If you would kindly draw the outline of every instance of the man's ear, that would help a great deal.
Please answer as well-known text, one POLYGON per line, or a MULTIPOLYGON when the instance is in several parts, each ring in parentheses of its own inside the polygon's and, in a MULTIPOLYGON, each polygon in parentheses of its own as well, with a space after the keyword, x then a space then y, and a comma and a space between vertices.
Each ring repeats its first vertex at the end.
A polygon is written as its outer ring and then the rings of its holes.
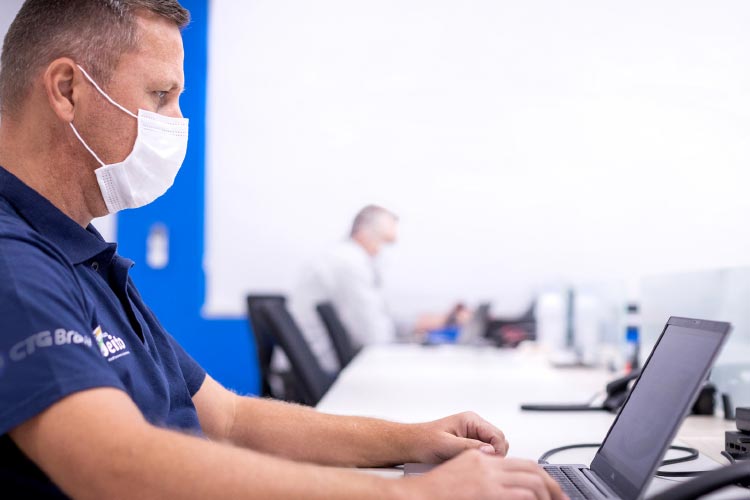
POLYGON ((76 64, 72 59, 63 57, 55 60, 49 64, 43 76, 43 83, 48 102, 52 110, 58 117, 62 121, 68 123, 72 122, 74 117, 77 98, 81 95, 80 86, 84 84, 82 77, 78 74, 76 64))

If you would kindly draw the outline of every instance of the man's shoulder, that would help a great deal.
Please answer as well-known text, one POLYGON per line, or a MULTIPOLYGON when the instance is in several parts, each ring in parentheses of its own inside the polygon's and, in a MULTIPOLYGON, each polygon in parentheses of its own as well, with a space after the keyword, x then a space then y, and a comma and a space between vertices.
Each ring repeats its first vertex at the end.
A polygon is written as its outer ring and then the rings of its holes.
POLYGON ((339 272, 362 274, 368 274, 370 266, 369 258, 362 248, 356 243, 349 241, 345 241, 332 248, 326 261, 329 268, 334 271, 339 272))
POLYGON ((6 201, 0 198, 0 265, 6 268, 23 268, 29 270, 43 268, 50 270, 56 268, 61 270, 72 271, 72 265, 68 262, 63 253, 15 212, 6 201))
POLYGON ((33 239, 38 236, 32 227, 22 217, 21 218, 8 201, 0 196, 0 238, 8 238, 27 237, 33 239))
POLYGON ((327 256, 335 261, 351 264, 359 264, 363 262, 367 262, 367 254, 357 243, 349 240, 346 240, 331 248, 328 253, 327 256))

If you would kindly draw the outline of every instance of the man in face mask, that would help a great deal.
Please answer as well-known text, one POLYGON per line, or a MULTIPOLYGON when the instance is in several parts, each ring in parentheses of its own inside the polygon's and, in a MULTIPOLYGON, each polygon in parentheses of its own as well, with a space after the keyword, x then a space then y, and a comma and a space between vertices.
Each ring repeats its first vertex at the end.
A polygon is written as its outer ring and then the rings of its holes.
POLYGON ((2 118, 0 129, 0 455, 2 497, 47 498, 475 498, 534 493, 538 498, 561 497, 555 484, 531 462, 503 459, 509 445, 498 428, 468 412, 425 424, 405 425, 370 419, 325 415, 308 408, 237 396, 211 379, 162 327, 144 303, 128 274, 132 262, 118 255, 115 246, 104 242, 89 221, 94 217, 147 204, 169 188, 186 152, 187 126, 178 106, 183 84, 183 51, 180 29, 188 23, 188 13, 174 0, 27 0, 13 22, 3 45, 0 91, 2 118), (435 462, 457 456, 431 474, 413 480, 395 481, 316 464, 372 466, 414 461, 435 462))

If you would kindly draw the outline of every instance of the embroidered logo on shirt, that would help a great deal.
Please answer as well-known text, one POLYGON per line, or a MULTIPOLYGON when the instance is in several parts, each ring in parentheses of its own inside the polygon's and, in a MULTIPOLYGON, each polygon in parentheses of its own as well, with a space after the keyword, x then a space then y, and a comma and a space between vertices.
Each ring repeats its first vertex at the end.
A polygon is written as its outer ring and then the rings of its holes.
POLYGON ((102 355, 110 362, 127 355, 130 354, 124 341, 119 337, 114 336, 102 330, 101 326, 97 326, 95 330, 92 332, 102 355))
POLYGON ((38 350, 55 346, 59 346, 73 344, 82 344, 88 347, 92 347, 92 342, 90 337, 82 335, 75 331, 61 328, 54 331, 47 330, 36 333, 19 342, 12 347, 8 353, 11 361, 18 362, 32 355, 38 350))

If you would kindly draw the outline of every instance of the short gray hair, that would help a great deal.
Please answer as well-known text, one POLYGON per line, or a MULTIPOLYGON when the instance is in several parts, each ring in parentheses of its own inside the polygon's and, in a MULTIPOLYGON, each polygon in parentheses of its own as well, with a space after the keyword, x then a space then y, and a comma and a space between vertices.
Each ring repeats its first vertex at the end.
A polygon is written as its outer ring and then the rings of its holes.
POLYGON ((371 204, 366 206, 359 211, 355 217, 351 227, 350 236, 355 236, 360 230, 373 228, 386 216, 391 218, 395 221, 398 221, 398 216, 392 212, 380 206, 371 204))
POLYGON ((31 89, 31 83, 38 73, 56 59, 62 57, 69 57, 83 66, 100 85, 105 85, 109 80, 122 55, 137 48, 139 37, 136 15, 140 11, 150 12, 174 22, 180 30, 190 22, 189 12, 176 0, 27 0, 18 12, 5 37, 2 52, 0 75, 0 113, 16 111, 31 89))

